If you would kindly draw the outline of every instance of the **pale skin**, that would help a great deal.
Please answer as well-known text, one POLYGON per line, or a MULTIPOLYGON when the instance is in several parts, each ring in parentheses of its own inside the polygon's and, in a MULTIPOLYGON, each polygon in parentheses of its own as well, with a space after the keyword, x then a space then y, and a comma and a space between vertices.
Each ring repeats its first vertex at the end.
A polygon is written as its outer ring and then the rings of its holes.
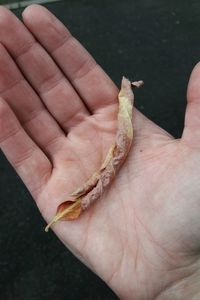
MULTIPOLYGON (((199 299, 200 293, 200 133, 200 66, 198 63, 192 73, 188 87, 185 126, 181 139, 175 139, 135 109, 133 118, 134 142, 128 157, 115 180, 101 199, 84 212, 78 220, 71 222, 58 222, 52 228, 60 240, 83 262, 104 280, 121 299, 136 300, 145 299, 199 299)), ((53 217, 59 204, 66 200, 67 195, 87 180, 102 162, 115 137, 118 104, 117 99, 118 89, 111 80, 83 47, 55 17, 43 7, 36 5, 31 5, 23 13, 23 24, 13 14, 3 7, 0 9, 0 147, 22 179, 32 195, 42 215, 47 222, 53 217)))

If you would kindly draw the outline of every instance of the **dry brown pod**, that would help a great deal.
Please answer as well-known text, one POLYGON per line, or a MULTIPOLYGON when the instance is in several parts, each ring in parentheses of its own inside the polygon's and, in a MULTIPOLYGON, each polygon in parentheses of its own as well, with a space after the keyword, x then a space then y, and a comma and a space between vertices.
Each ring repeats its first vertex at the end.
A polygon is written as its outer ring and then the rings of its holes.
POLYGON ((73 220, 79 217, 81 213, 91 205, 91 204, 102 196, 103 192, 112 181, 116 175, 120 167, 125 160, 129 152, 132 143, 133 137, 133 131, 132 118, 134 99, 134 95, 131 87, 139 87, 143 85, 143 81, 130 82, 127 78, 123 77, 122 79, 120 91, 118 95, 119 104, 118 117, 118 127, 116 135, 115 143, 111 146, 105 159, 98 171, 93 174, 83 185, 77 188, 69 195, 71 199, 61 203, 58 207, 57 212, 55 216, 50 223, 46 226, 45 231, 46 231, 55 223, 60 220, 73 220))

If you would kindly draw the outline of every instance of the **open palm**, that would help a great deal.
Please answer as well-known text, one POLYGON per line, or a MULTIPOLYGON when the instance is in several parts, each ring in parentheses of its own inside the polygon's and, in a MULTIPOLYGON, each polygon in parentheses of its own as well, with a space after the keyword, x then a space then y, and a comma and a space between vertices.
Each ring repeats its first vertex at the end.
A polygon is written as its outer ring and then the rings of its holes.
MULTIPOLYGON (((27 8, 23 14, 24 25, 7 9, 0 7, 0 95, 0 147, 23 180, 33 196, 43 216, 47 222, 53 217, 59 204, 67 199, 69 193, 86 181, 100 165, 115 138, 117 122, 116 122, 118 106, 117 99, 118 89, 88 53, 60 22, 43 7, 36 5, 27 8)), ((173 294, 168 298, 161 298, 178 289, 198 271, 200 254, 200 220, 199 216, 200 200, 200 187, 199 183, 200 171, 200 138, 199 134, 200 120, 200 84, 200 67, 197 65, 191 78, 188 91, 188 105, 183 136, 180 140, 176 140, 136 110, 134 110, 134 143, 129 156, 109 190, 77 220, 72 222, 60 222, 53 226, 53 230, 67 247, 81 260, 95 272, 123 299, 174 299, 173 294)), ((189 299, 185 292, 178 299, 189 299)))

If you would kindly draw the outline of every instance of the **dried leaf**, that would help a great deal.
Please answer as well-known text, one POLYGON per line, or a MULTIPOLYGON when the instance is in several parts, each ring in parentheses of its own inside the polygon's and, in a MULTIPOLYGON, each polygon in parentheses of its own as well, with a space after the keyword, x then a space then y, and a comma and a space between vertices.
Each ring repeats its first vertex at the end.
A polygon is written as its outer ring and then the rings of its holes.
POLYGON ((111 146, 106 157, 99 170, 99 171, 94 173, 89 180, 84 183, 83 186, 82 186, 78 188, 72 193, 69 195, 75 197, 79 197, 87 193, 92 190, 92 189, 97 183, 100 177, 101 173, 102 170, 105 169, 108 164, 112 158, 113 157, 113 153, 115 146, 115 144, 111 146))
POLYGON ((73 220, 77 218, 78 218, 81 213, 81 198, 80 200, 79 198, 74 201, 66 201, 62 203, 58 206, 57 212, 55 216, 50 223, 46 226, 45 231, 48 232, 49 228, 55 223, 59 220, 73 220))
POLYGON ((118 170, 122 164, 125 160, 129 152, 132 143, 133 135, 132 116, 134 96, 131 88, 131 84, 134 87, 139 87, 144 83, 141 81, 131 83, 129 80, 123 77, 121 85, 121 89, 118 96, 119 103, 118 120, 118 127, 115 144, 111 146, 105 159, 98 171, 93 174, 89 180, 85 182, 82 186, 76 189, 70 196, 75 198, 74 201, 66 201, 59 205, 56 215, 53 219, 47 226, 44 231, 48 231, 49 227, 53 224, 60 220, 73 220, 79 217, 82 211, 89 207, 94 201, 101 197, 102 194, 105 189, 111 182, 114 178, 118 170))

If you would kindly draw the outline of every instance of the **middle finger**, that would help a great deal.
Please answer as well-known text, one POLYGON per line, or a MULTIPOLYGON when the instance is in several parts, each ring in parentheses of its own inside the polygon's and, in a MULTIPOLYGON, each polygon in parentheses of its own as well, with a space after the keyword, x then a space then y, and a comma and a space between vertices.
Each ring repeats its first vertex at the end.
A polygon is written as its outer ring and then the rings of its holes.
POLYGON ((4 44, 13 57, 27 79, 37 92, 50 112, 65 131, 69 130, 70 126, 75 126, 81 122, 89 113, 86 107, 74 89, 50 56, 38 42, 34 38, 32 35, 18 18, 12 13, 4 7, 0 7, 0 42, 4 44))

